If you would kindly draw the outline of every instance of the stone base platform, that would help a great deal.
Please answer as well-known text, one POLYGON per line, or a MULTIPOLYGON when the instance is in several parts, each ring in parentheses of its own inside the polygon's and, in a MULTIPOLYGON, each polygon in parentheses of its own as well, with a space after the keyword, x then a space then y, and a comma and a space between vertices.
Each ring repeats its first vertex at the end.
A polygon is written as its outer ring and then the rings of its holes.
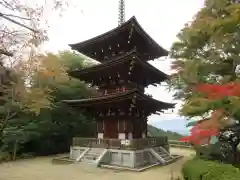
POLYGON ((107 168, 122 170, 127 170, 140 172, 155 166, 160 165, 166 165, 174 162, 182 156, 175 155, 170 155, 168 151, 162 147, 147 148, 139 150, 133 150, 111 149, 101 148, 85 147, 73 146, 71 148, 69 156, 61 157, 53 159, 53 162, 63 164, 76 163, 74 164, 83 163, 88 164, 96 167, 107 168))

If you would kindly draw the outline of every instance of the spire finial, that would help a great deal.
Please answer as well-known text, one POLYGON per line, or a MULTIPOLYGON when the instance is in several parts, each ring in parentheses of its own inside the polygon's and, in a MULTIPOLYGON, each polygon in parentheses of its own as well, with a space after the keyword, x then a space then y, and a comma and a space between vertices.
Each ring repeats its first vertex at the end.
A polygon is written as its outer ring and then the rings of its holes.
POLYGON ((118 25, 120 25, 124 23, 125 21, 125 1, 123 0, 119 0, 119 8, 118 21, 118 25))

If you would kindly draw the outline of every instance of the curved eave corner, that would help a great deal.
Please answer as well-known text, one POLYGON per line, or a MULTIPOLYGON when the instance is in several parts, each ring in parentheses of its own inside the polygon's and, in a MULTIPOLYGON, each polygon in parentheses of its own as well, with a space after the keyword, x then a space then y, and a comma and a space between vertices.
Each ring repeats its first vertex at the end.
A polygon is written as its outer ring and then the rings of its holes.
POLYGON ((176 103, 169 103, 170 108, 169 109, 175 108, 176 103))
POLYGON ((162 47, 164 56, 168 56, 169 55, 169 51, 163 48, 162 47))
POLYGON ((161 102, 163 107, 162 109, 173 109, 174 108, 176 104, 175 103, 171 103, 161 102))
POLYGON ((164 80, 163 81, 169 80, 170 76, 167 74, 161 71, 164 77, 164 80))
POLYGON ((142 33, 143 37, 144 36, 154 44, 156 45, 154 46, 156 46, 158 50, 162 51, 162 55, 160 56, 168 56, 169 52, 170 51, 168 51, 161 46, 147 33, 137 20, 135 16, 134 15, 131 19, 131 21, 135 21, 133 22, 137 25, 141 32, 139 33, 142 33))
POLYGON ((163 78, 160 79, 162 80, 158 81, 160 82, 154 83, 151 85, 155 84, 155 85, 159 84, 160 86, 161 83, 166 81, 169 80, 170 76, 169 75, 164 73, 165 72, 160 71, 161 75, 163 78))

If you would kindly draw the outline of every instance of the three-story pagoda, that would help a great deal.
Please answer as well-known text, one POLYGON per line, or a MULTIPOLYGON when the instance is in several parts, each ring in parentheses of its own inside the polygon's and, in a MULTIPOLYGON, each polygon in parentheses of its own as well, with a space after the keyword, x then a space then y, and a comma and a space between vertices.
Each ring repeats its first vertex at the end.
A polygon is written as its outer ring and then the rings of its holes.
POLYGON ((161 156, 165 153, 165 158, 172 159, 166 149, 160 150, 149 150, 149 148, 162 148, 168 146, 167 138, 163 137, 153 138, 147 137, 147 118, 150 114, 161 112, 165 109, 174 108, 173 104, 168 103, 156 100, 144 93, 144 88, 150 85, 155 85, 167 79, 168 75, 155 68, 155 67, 148 63, 149 60, 153 60, 163 56, 167 56, 168 52, 156 43, 143 29, 139 24, 134 16, 127 21, 110 31, 86 41, 70 45, 72 49, 100 62, 100 64, 87 68, 79 70, 70 70, 69 75, 92 85, 98 87, 99 95, 88 99, 72 100, 64 100, 68 105, 77 109, 87 111, 95 115, 96 125, 97 137, 89 139, 85 138, 74 138, 72 148, 70 154, 70 158, 79 161, 84 161, 84 159, 93 158, 95 163, 100 164, 115 165, 134 168, 148 164, 159 163, 157 162, 166 163, 161 156), (100 151, 97 156, 95 152, 100 151))
POLYGON ((123 139, 137 139, 147 137, 147 118, 150 114, 155 113, 164 109, 173 108, 174 105, 156 100, 148 95, 144 94, 144 88, 149 85, 153 85, 161 82, 169 78, 166 74, 160 71, 146 61, 158 58, 162 56, 166 56, 168 52, 156 43, 142 28, 137 21, 135 17, 132 18, 118 27, 108 32, 101 35, 80 43, 69 45, 75 50, 91 58, 98 60, 101 64, 81 70, 74 70, 69 72, 70 76, 77 78, 98 87, 99 97, 93 97, 88 99, 72 100, 65 100, 64 102, 71 106, 80 108, 88 111, 96 115, 97 129, 98 138, 123 139))

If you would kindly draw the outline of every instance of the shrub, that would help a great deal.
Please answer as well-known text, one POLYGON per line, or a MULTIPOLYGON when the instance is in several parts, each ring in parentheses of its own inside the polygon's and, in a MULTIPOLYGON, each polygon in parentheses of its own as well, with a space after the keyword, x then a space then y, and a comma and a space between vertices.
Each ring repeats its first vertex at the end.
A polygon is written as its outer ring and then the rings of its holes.
POLYGON ((185 163, 182 170, 183 176, 185 180, 240 180, 240 171, 239 169, 232 166, 232 165, 220 163, 220 162, 204 160, 203 159, 195 158, 185 163))
POLYGON ((0 163, 4 161, 8 161, 12 158, 11 157, 9 153, 0 151, 0 163))

